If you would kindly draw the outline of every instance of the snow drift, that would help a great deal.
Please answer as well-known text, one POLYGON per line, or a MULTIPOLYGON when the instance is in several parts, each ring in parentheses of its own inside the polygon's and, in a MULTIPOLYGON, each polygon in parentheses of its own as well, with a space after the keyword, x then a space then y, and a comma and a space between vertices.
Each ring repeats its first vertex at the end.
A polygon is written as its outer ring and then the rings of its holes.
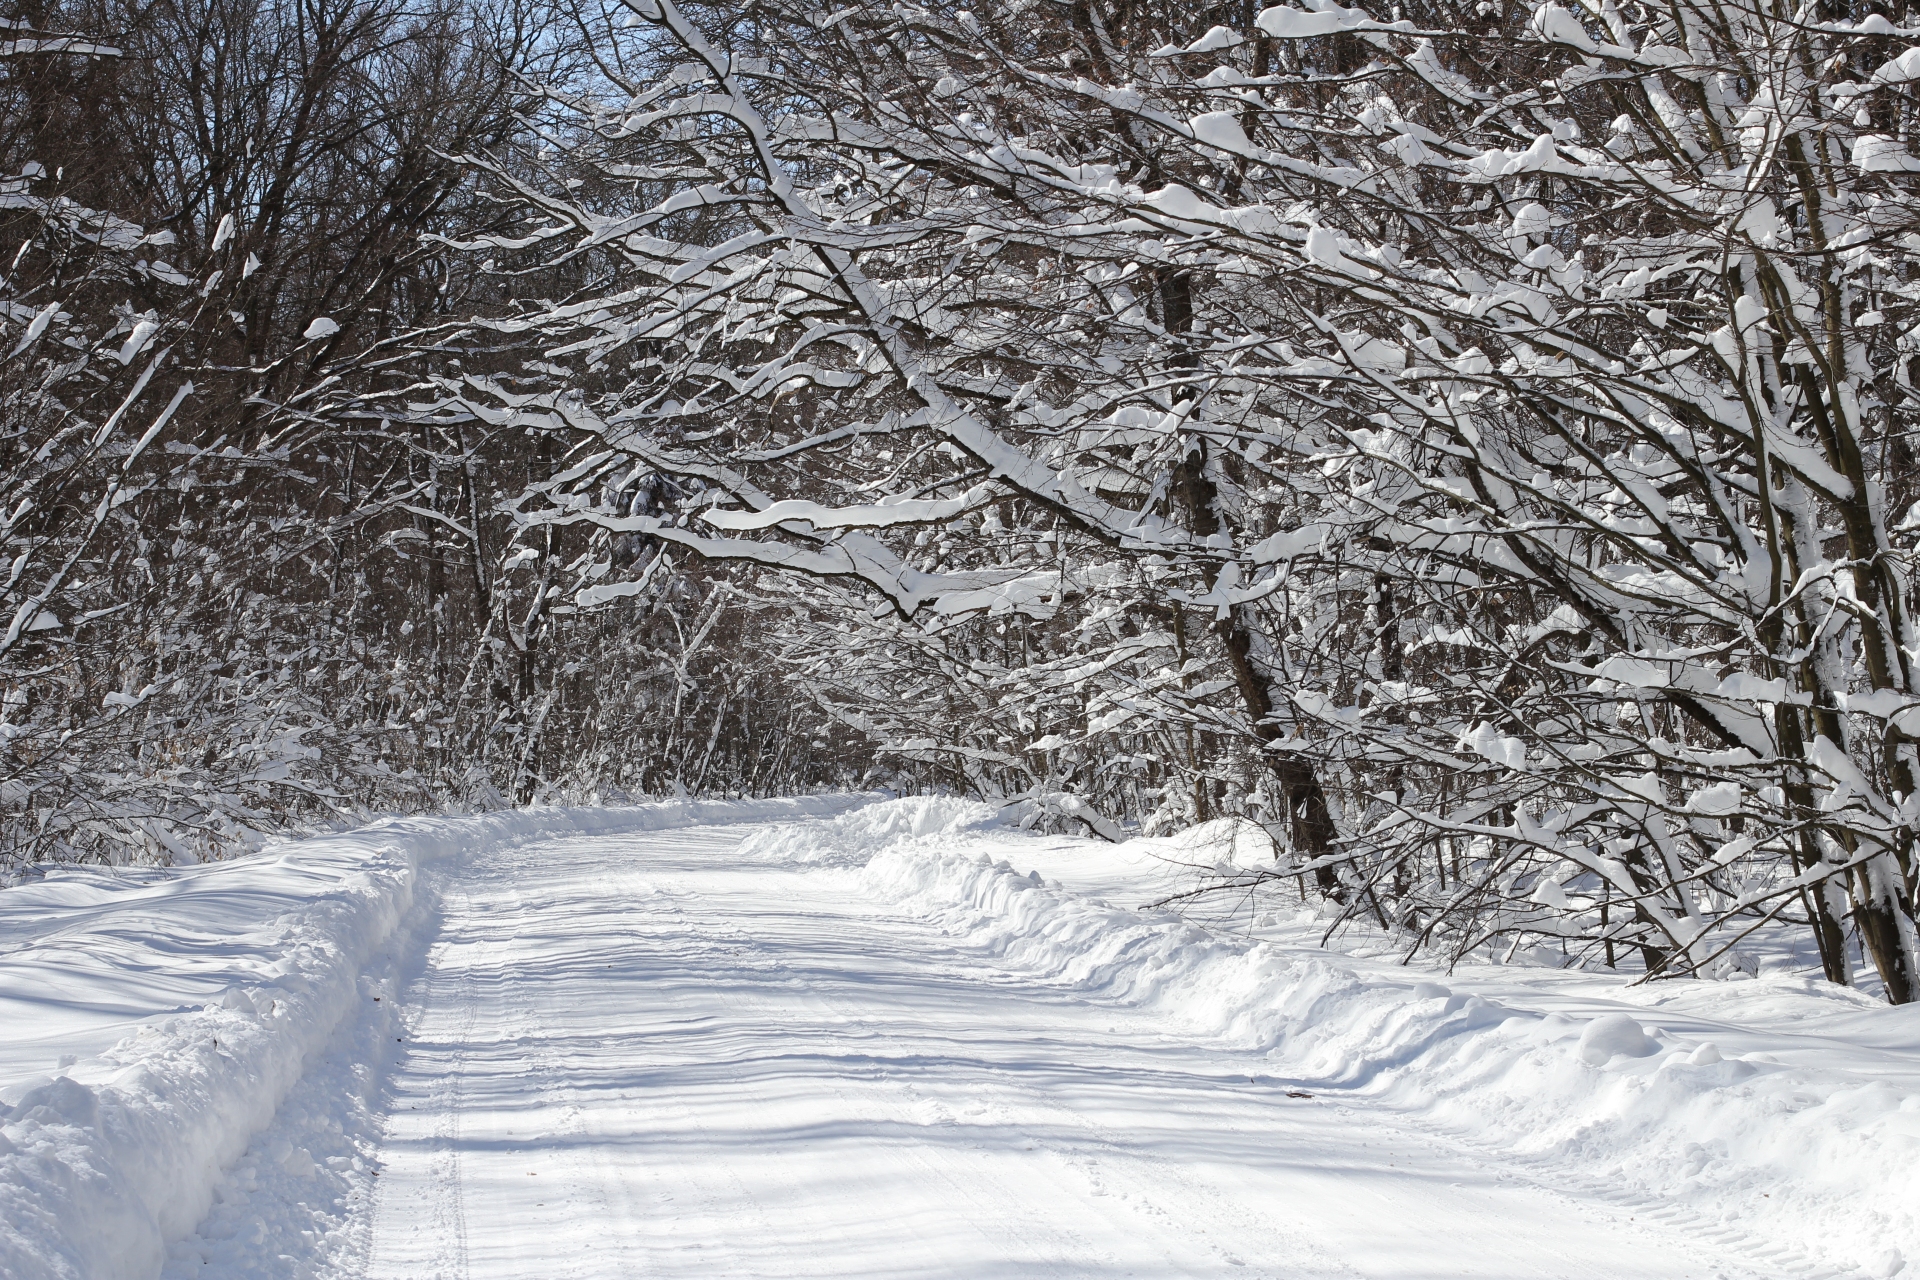
MULTIPOLYGON (((1373 965, 1315 947, 1320 924, 1302 922, 1266 941, 1220 934, 1164 912, 1124 910, 1013 866, 1047 861, 1049 843, 984 829, 939 839, 922 801, 873 806, 852 816, 864 838, 893 822, 911 824, 915 836, 871 855, 860 878, 870 891, 1015 966, 1094 998, 1156 1008, 1180 1029, 1266 1056, 1304 1088, 1360 1094, 1413 1122, 1502 1155, 1546 1181, 1579 1183, 1752 1252, 1761 1264, 1817 1263, 1872 1277, 1902 1275, 1920 1243, 1920 1019, 1834 987, 1765 988, 1763 983, 1685 983, 1689 995, 1723 993, 1717 1010, 1785 1004, 1788 1028, 1762 1031, 1688 1014, 1624 1004, 1620 978, 1492 968, 1448 977, 1391 963, 1373 965), (1828 1034, 1840 1025, 1874 1029, 1851 1042, 1828 1034), (1579 993, 1553 986, 1563 976, 1588 983, 1579 993), (1474 993, 1473 986, 1503 986, 1502 999, 1474 993)), ((826 839, 834 829, 822 823, 795 839, 826 839)))
POLYGON ((836 812, 859 800, 838 796, 764 802, 685 802, 602 810, 536 810, 460 818, 395 820, 345 834, 280 844, 251 857, 168 873, 58 872, 0 895, 0 916, 14 945, 0 959, 0 1000, 24 1029, 22 1011, 37 1008, 33 1046, 56 1072, 0 1081, 0 1274, 11 1280, 126 1280, 159 1274, 168 1241, 186 1235, 207 1214, 220 1171, 239 1157, 358 998, 357 976, 393 934, 412 902, 421 868, 437 858, 555 837, 836 812), (158 1012, 101 1053, 102 1006, 118 1015, 158 1012))
POLYGON ((739 847, 743 856, 816 865, 850 867, 864 866, 876 853, 901 847, 905 842, 951 837, 958 832, 994 824, 999 811, 984 802, 949 796, 917 796, 870 804, 825 821, 777 824, 750 835, 739 847))

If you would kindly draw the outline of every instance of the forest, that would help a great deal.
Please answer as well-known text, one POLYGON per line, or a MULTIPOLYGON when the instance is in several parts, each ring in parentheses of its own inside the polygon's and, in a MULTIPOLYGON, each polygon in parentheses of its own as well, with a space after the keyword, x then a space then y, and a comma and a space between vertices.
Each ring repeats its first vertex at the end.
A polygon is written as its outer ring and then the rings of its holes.
POLYGON ((0 97, 0 875, 52 862, 189 863, 372 814, 875 787, 982 797, 1034 827, 1114 841, 1229 820, 1271 845, 1254 863, 1195 868, 1192 893, 1272 898, 1423 954, 1689 977, 1751 971, 1761 940, 1799 938, 1826 978, 1905 1004, 1920 996, 1920 633, 1914 628, 1920 332, 1920 19, 1880 0, 1420 0, 1362 5, 1026 0, 980 5, 775 0, 32 0, 5 8, 0 97))

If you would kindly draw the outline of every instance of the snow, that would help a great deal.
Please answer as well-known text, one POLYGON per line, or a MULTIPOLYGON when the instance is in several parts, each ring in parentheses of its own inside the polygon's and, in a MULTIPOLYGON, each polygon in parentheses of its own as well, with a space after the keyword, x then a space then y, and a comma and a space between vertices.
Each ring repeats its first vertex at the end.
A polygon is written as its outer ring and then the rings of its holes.
POLYGON ((1364 12, 1326 3, 1314 6, 1312 11, 1280 6, 1265 9, 1256 16, 1255 25, 1269 36, 1284 39, 1304 39, 1330 34, 1356 27, 1372 20, 1364 12))
MULTIPOLYGON (((1643 1057, 1658 1051, 1658 1045, 1646 1035, 1640 1023, 1627 1014, 1609 1014, 1593 1020, 1582 1030, 1578 1043, 1578 1056, 1589 1066, 1602 1067, 1618 1056, 1643 1057)), ((1716 1049, 1711 1056, 1716 1062, 1718 1058, 1716 1049)), ((1700 1049, 1712 1049, 1712 1045, 1702 1045, 1700 1049)), ((1689 1065, 1702 1065, 1693 1063, 1690 1056, 1689 1065)))
POLYGON ((712 507, 702 511, 701 518, 716 527, 731 531, 748 531, 768 528, 786 521, 801 521, 816 529, 883 527, 899 523, 945 520, 958 516, 977 503, 978 495, 970 494, 955 499, 931 500, 897 499, 889 502, 831 509, 811 501, 789 500, 774 503, 758 511, 740 511, 712 507))
POLYGON ((1252 147, 1236 114, 1229 111, 1214 111, 1195 116, 1189 122, 1195 137, 1200 142, 1237 154, 1248 152, 1252 147))
POLYGON ((1535 12, 1533 23, 1542 39, 1570 45, 1587 53, 1596 53, 1599 47, 1579 20, 1572 13, 1556 4, 1545 4, 1535 12))
POLYGON ((829 812, 849 801, 824 798, 747 806, 710 802, 625 809, 531 811, 469 818, 391 821, 350 833, 275 846, 254 857, 171 871, 52 870, 42 880, 0 892, 0 1017, 10 1029, 0 1053, 0 1273, 10 1280, 157 1275, 167 1242, 185 1236, 210 1210, 222 1169, 235 1163, 360 996, 361 974, 406 915, 421 868, 436 858, 573 834, 786 813, 829 812))
POLYGON ((1317 225, 1309 228, 1304 245, 1306 254, 1315 261, 1346 274, 1369 278, 1376 274, 1351 262, 1345 255, 1340 235, 1332 229, 1317 225))
POLYGON ((1525 238, 1544 234, 1551 228, 1551 215, 1544 206, 1536 202, 1529 202, 1515 214, 1510 234, 1518 238, 1525 238))
POLYGON ((1920 158, 1913 157, 1900 142, 1883 134, 1863 133, 1854 140, 1851 156, 1852 163, 1864 173, 1886 172, 1895 173, 1920 171, 1920 158))
POLYGON ((994 824, 996 808, 978 800, 939 796, 912 798, 864 806, 825 821, 767 826, 747 837, 738 848, 741 858, 847 867, 865 867, 874 856, 900 845, 994 824))
POLYGON ((285 845, 227 863, 162 871, 61 870, 0 894, 0 1012, 16 1033, 0 1049, 0 1274, 15 1277, 291 1277, 1179 1275, 1620 1277, 1895 1276, 1920 1246, 1920 1017, 1772 965, 1756 980, 1646 983, 1537 965, 1403 966, 1395 940, 1358 930, 1328 950, 1319 913, 1284 896, 1200 898, 1183 916, 1149 906, 1206 870, 1236 876, 1269 864, 1264 834, 1237 819, 1125 845, 1019 832, 994 807, 971 800, 821 798, 403 821, 285 845))
MULTIPOLYGON (((444 891, 441 933, 408 1009, 367 1240, 331 1270, 380 1280, 447 1275, 948 1277, 959 1276, 1711 1276, 1699 1248, 1612 1215, 1594 1222, 1548 1187, 1512 1184, 1497 1166, 1369 1121, 1260 1060, 1198 1039, 1156 1009, 1070 989, 942 925, 949 898, 892 900, 888 870, 977 864, 939 852, 991 811, 956 801, 899 801, 824 822, 737 836, 715 829, 580 841, 475 858, 444 891), (874 874, 857 869, 889 838, 874 874)), ((1000 832, 995 847, 1032 852, 1043 843, 1000 832)))
POLYGON ((1186 46, 1185 52, 1190 53, 1214 52, 1235 47, 1245 41, 1240 33, 1226 26, 1217 25, 1212 27, 1198 39, 1186 46))
POLYGON ((1873 79, 1878 82, 1903 82, 1920 78, 1920 48, 1909 48, 1896 57, 1886 62, 1875 71, 1873 79))
POLYGON ((925 913, 951 934, 1069 991, 1155 1011, 1200 1037, 1259 1056, 1322 1097, 1334 1091, 1564 1187, 1657 1212, 1694 1231, 1752 1241, 1751 1263, 1768 1275, 1821 1263, 1842 1275, 1873 1275, 1890 1258, 1920 1254, 1920 1010, 1889 1008, 1857 992, 1783 973, 1758 981, 1657 983, 1630 989, 1617 977, 1508 966, 1465 967, 1448 976, 1400 960, 1392 948, 1343 956, 1321 949, 1318 917, 1200 929, 1195 918, 1133 910, 1141 902, 1192 883, 1189 868, 1210 859, 1173 841, 1135 841, 1117 849, 1084 841, 1020 839, 980 830, 961 848, 899 847, 871 861, 864 874, 871 891, 925 913))

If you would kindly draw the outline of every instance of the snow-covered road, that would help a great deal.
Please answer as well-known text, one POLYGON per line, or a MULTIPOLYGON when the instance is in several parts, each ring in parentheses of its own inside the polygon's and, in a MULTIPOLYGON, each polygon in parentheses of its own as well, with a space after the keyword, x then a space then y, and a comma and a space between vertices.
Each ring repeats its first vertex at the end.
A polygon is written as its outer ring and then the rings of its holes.
POLYGON ((1710 1243, 1600 1200, 1529 1183, 1500 1162, 1392 1127, 1364 1106, 1305 1096, 1262 1058, 1184 1042, 1155 1015, 1049 985, 860 891, 852 872, 742 857, 736 849, 749 827, 723 826, 563 840, 490 850, 440 872, 437 934, 403 1007, 379 1177, 362 1257, 377 1280, 674 1277, 1366 1276, 1373 1277, 1699 1277, 1790 1273, 1710 1261, 1710 1243))

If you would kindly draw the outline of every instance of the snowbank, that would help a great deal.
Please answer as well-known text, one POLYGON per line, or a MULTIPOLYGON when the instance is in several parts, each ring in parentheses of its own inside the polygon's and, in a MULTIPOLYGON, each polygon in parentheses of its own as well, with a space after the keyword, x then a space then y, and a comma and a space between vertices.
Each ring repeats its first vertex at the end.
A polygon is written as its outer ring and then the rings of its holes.
POLYGON ((0 1274, 11 1280, 127 1280, 159 1274, 167 1241, 186 1235, 207 1214, 221 1169, 239 1157, 358 998, 357 978, 408 911, 420 868, 437 857, 559 837, 840 812, 865 797, 834 796, 763 802, 683 802, 618 809, 525 811, 460 818, 397 820, 344 834, 276 845, 248 858, 172 872, 67 870, 0 893, 0 1011, 9 1025, 9 1050, 0 1060, 0 1274), (30 1060, 48 1074, 27 1074, 30 1060))
MULTIPOLYGON (((1317 948, 1318 921, 1271 929, 1262 941, 1203 929, 1169 913, 1122 910, 1011 864, 1043 862, 1063 844, 983 831, 941 842, 922 826, 917 839, 874 854, 861 875, 868 889, 1023 970, 1096 998, 1156 1008, 1178 1029, 1265 1055, 1305 1089, 1358 1094, 1424 1128, 1437 1128, 1559 1184, 1573 1183, 1716 1237, 1767 1265, 1819 1264, 1863 1277, 1908 1274, 1907 1259, 1920 1257, 1920 1009, 1867 1008, 1856 992, 1747 982, 1663 984, 1676 999, 1623 990, 1619 978, 1498 969, 1451 977, 1317 948), (1745 1007, 1772 1020, 1758 1028, 1723 1019, 1745 1007)), ((864 832, 890 821, 885 804, 855 814, 864 832)), ((1169 854, 1190 862, 1192 851, 1167 842, 1169 854)))
POLYGON ((872 856, 907 842, 942 837, 995 824, 1000 814, 994 807, 979 801, 947 796, 918 796, 870 804, 826 821, 780 824, 752 834, 739 846, 742 855, 777 861, 848 867, 864 866, 872 856))

